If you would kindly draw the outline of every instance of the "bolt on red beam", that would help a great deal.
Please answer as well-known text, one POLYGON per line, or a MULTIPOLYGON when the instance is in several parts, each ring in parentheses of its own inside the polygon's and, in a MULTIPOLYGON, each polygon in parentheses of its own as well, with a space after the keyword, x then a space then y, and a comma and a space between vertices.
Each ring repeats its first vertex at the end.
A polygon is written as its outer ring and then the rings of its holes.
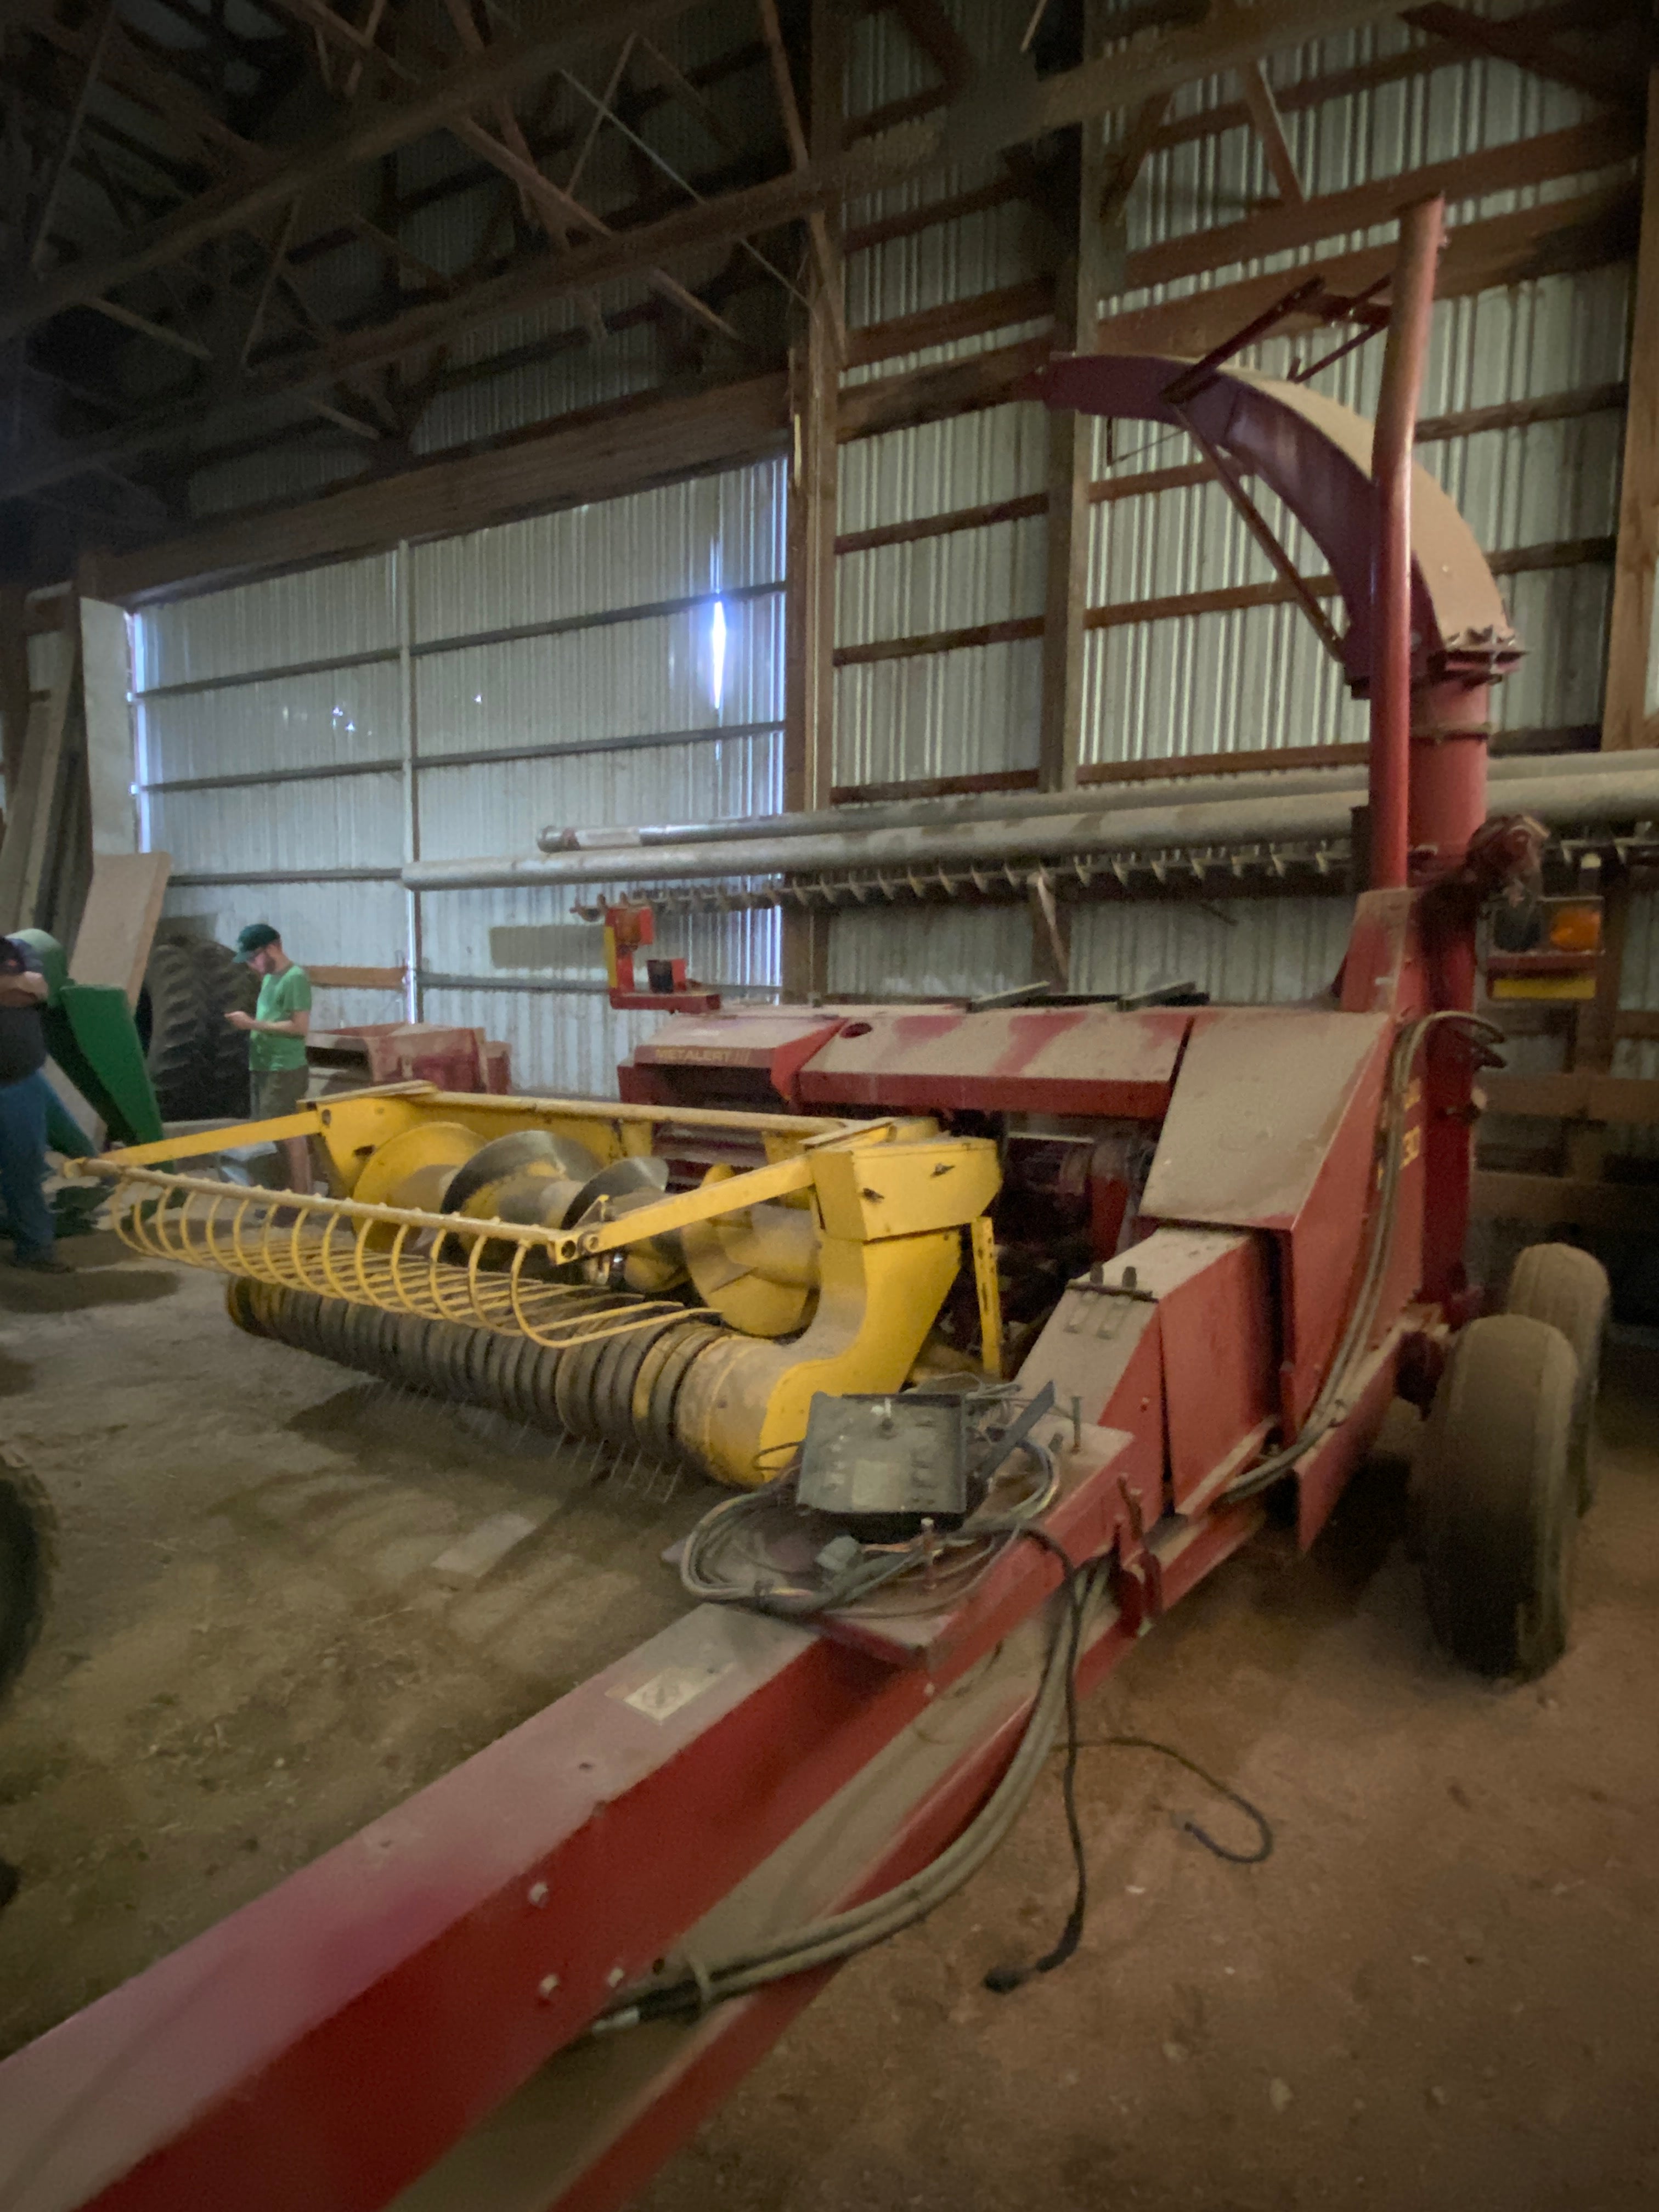
POLYGON ((1407 883, 1412 690, 1411 588, 1413 443, 1423 380, 1438 256, 1443 236, 1444 197, 1436 197, 1403 210, 1372 455, 1376 500, 1369 785, 1370 888, 1401 889, 1407 883))

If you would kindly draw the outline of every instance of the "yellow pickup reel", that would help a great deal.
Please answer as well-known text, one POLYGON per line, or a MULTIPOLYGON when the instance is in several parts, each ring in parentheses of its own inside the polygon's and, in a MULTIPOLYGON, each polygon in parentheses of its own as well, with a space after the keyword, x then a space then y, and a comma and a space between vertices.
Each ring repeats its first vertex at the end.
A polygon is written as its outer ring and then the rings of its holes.
MULTIPOLYGON (((395 1380, 657 1458, 685 1458, 727 1483, 763 1482, 802 1435, 812 1393, 899 1389, 931 1332, 963 1261, 963 1229, 982 1217, 1000 1183, 994 1144, 942 1135, 931 1121, 849 1121, 440 1093, 422 1085, 313 1102, 291 1116, 108 1155, 86 1169, 113 1178, 116 1227, 131 1247, 156 1258, 224 1272, 238 1324, 395 1380), (254 1189, 180 1171, 185 1158, 301 1133, 320 1140, 337 1191, 325 1198, 254 1189), (672 1123, 675 1151, 743 1148, 764 1164, 740 1170, 717 1158, 697 1188, 673 1193, 655 1138, 672 1123)), ((988 1238, 975 1237, 975 1263, 995 1265, 988 1238)))

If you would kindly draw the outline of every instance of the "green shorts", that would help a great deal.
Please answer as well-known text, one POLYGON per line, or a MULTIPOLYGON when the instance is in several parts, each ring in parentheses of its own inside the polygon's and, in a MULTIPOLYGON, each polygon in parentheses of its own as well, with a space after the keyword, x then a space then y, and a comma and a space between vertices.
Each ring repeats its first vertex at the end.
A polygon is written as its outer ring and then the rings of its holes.
POLYGON ((294 1113, 302 1101, 309 1079, 309 1068, 301 1067, 270 1070, 251 1069, 252 1118, 255 1120, 275 1118, 294 1113))

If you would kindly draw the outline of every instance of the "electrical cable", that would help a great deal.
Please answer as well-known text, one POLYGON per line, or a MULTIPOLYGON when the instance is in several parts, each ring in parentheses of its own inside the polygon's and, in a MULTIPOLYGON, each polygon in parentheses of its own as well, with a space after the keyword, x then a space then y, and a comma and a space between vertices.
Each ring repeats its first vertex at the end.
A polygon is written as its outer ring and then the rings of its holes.
POLYGON ((1050 1645, 1030 1716, 1009 1765, 979 1814, 926 1869, 865 1903, 799 1928, 762 1947, 711 1966, 689 1960, 678 1978, 622 1999, 592 2024, 589 2033, 608 2033, 660 2018, 698 2018, 713 2003, 729 2001, 773 1982, 844 1960, 925 1918, 960 1889, 1008 1834, 1034 1790, 1064 1715, 1075 1713, 1075 1662, 1093 1605, 1103 1587, 1098 1569, 1076 1567, 1053 1538, 1024 1524, 1018 1530, 1060 1554, 1070 1571, 1063 1613, 1050 1645))
MULTIPOLYGON (((997 1498, 1006 1485, 1003 1472, 994 1473, 985 1500, 955 1529, 933 1528, 899 1544, 869 1545, 842 1531, 817 1554, 812 1576, 784 1573, 763 1553, 740 1555, 744 1537, 783 1514, 798 1528, 797 1472, 792 1465, 763 1487, 723 1500, 702 1518, 685 1540, 678 1570, 687 1594, 702 1602, 744 1604, 780 1618, 799 1620, 867 1601, 911 1576, 918 1578, 910 1609, 933 1609, 948 1596, 958 1602, 1025 1528, 1048 1510, 1059 1490, 1058 1471, 1049 1449, 1028 1435, 1017 1447, 1036 1468, 1037 1480, 1012 1501, 997 1498), (838 1544, 853 1547, 844 1565, 825 1565, 826 1555, 838 1544)), ((984 1421, 1008 1402, 1009 1387, 1002 1384, 973 1394, 985 1440, 984 1421)), ((886 1611, 902 1610, 905 1593, 896 1593, 886 1611)))
POLYGON ((1055 1943, 1040 1959, 1023 1966, 1005 1965, 988 1970, 981 1984, 991 1993, 1005 1995, 1065 1964, 1077 1951, 1085 1929, 1088 1903, 1087 1858, 1076 1801, 1076 1784, 1080 1744, 1077 1695, 1077 1675, 1086 1599, 1085 1574, 1058 1540, 1044 1529, 1030 1526, 1022 1533, 1049 1551, 1060 1562, 1067 1607, 1068 1650, 1065 1690, 1066 1747, 1061 1790, 1063 1811, 1073 1868, 1074 1885, 1072 1906, 1055 1943))
POLYGON ((1181 1828, 1216 1856, 1231 1864, 1247 1867, 1263 1863, 1273 1855, 1276 1840, 1270 1822, 1255 1804, 1175 1747, 1158 1740, 1131 1734, 1115 1734, 1081 1741, 1079 1749, 1127 1748, 1146 1751, 1173 1760, 1239 1809, 1258 1829, 1258 1844, 1253 1851, 1237 1851, 1222 1844, 1189 1816, 1180 1822, 1181 1828))

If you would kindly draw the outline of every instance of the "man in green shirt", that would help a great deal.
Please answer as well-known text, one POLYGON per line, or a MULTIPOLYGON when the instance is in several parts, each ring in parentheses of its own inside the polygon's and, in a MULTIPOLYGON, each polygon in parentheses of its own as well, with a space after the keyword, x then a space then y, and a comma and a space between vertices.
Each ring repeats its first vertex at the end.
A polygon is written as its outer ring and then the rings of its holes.
MULTIPOLYGON (((252 1115, 257 1121, 293 1114, 303 1098, 308 1080, 306 1040, 309 1026, 313 989, 306 970, 285 954, 278 932, 269 923, 257 921, 243 928, 237 941, 236 957, 261 980, 255 1015, 233 1010, 227 1018, 232 1025, 248 1032, 252 1115)), ((307 1139, 297 1137, 283 1140, 291 1188, 308 1194, 313 1186, 307 1139)))

